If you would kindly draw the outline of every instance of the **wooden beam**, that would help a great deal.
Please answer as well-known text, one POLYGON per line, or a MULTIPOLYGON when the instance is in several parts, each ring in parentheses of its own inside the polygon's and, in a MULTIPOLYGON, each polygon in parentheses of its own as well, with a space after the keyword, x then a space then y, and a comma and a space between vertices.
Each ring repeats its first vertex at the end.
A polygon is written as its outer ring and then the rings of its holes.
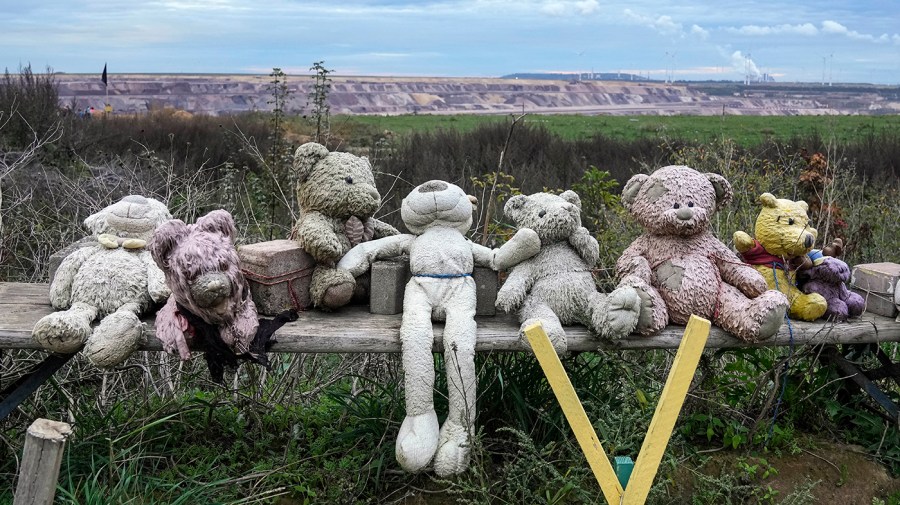
MULTIPOLYGON (((400 352, 399 329, 402 315, 371 315, 364 306, 348 307, 334 313, 326 313, 313 310, 302 313, 296 322, 289 323, 276 332, 277 341, 271 352, 310 353, 400 352)), ((813 344, 841 344, 900 341, 900 324, 893 319, 867 313, 862 317, 844 323, 792 321, 793 337, 785 324, 774 338, 755 343, 744 342, 717 328, 711 329, 706 348, 734 348, 779 346, 813 344)), ((46 284, 0 283, 0 348, 39 349, 29 336, 37 319, 53 311, 48 302, 48 288, 46 284)), ((670 326, 653 336, 631 335, 619 341, 601 341, 582 326, 566 327, 570 351, 677 349, 685 329, 681 326, 670 326)), ((481 352, 528 351, 528 347, 518 336, 519 323, 513 315, 498 315, 491 317, 479 317, 476 350, 481 352)), ((144 342, 139 349, 147 351, 161 350, 161 343, 154 337, 153 318, 145 318, 144 342)), ((443 324, 435 323, 435 351, 440 352, 443 324)))
POLYGON ((13 505, 49 505, 53 503, 57 485, 58 476, 66 439, 72 432, 71 428, 67 423, 52 421, 45 419, 36 419, 27 431, 13 505))

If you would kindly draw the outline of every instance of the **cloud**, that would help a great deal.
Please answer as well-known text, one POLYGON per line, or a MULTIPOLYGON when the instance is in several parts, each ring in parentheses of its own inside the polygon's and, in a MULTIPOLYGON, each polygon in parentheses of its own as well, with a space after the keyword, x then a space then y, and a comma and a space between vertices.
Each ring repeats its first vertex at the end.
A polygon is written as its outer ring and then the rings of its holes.
POLYGON ((774 25, 770 26, 750 25, 746 25, 736 28, 728 28, 727 31, 744 35, 755 36, 760 36, 786 34, 791 34, 809 36, 817 35, 819 30, 812 23, 796 24, 797 25, 786 24, 774 25))
POLYGON ((750 77, 758 77, 762 74, 755 62, 751 59, 749 55, 743 55, 741 51, 734 51, 730 57, 730 62, 733 69, 742 75, 750 75, 750 77))
POLYGON ((821 23, 822 27, 822 32, 829 34, 842 35, 854 40, 866 41, 878 43, 886 43, 892 40, 896 43, 900 38, 897 33, 890 37, 887 33, 877 36, 852 30, 842 24, 832 20, 826 20, 821 23))
POLYGON ((706 40, 709 36, 709 31, 695 24, 691 26, 690 33, 697 36, 702 39, 706 40))
POLYGON ((572 1, 552 0, 542 4, 540 10, 546 14, 554 16, 583 15, 589 15, 595 13, 599 8, 599 4, 597 0, 584 0, 572 1))
POLYGON ((683 29, 681 24, 676 22, 669 15, 664 15, 654 18, 649 16, 645 16, 634 12, 629 9, 625 9, 624 14, 627 18, 641 25, 652 29, 664 35, 675 35, 679 34, 683 35, 683 29))

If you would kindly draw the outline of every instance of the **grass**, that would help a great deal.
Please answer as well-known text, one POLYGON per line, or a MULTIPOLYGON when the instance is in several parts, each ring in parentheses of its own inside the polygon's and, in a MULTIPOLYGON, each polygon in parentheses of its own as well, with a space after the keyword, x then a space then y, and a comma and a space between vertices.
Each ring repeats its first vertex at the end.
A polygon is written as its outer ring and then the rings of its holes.
MULTIPOLYGON (((573 115, 528 115, 525 120, 526 124, 543 127, 567 140, 585 139, 600 134, 614 139, 627 140, 662 136, 703 143, 725 138, 734 140, 738 145, 749 147, 771 140, 785 141, 792 138, 816 135, 842 143, 861 140, 873 135, 900 130, 900 115, 866 116, 598 116, 573 115)), ((507 121, 506 116, 466 115, 396 115, 392 116, 337 116, 332 120, 335 127, 352 134, 361 130, 376 134, 389 131, 401 136, 411 133, 447 129, 470 131, 480 125, 507 121)))

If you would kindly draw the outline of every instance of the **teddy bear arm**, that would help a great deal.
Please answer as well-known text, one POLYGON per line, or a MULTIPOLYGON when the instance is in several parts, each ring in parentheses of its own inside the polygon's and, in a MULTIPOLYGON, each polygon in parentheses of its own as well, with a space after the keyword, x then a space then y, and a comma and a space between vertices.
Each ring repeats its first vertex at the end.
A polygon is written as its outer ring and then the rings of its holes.
POLYGON ((378 239, 390 236, 399 235, 400 233, 398 230, 389 224, 375 218, 369 218, 372 222, 374 226, 374 231, 373 238, 378 239))
POLYGON ((358 244, 345 254, 337 264, 337 268, 347 270, 356 277, 366 272, 375 260, 399 256, 407 254, 416 236, 407 234, 386 237, 358 244))
POLYGON ((652 278, 652 270, 648 260, 642 255, 637 242, 635 242, 624 251, 616 263, 616 273, 621 278, 632 276, 636 277, 649 284, 652 278))
POLYGON ((570 244, 574 247, 576 251, 589 267, 594 267, 599 259, 599 243, 590 233, 585 227, 579 227, 570 236, 568 240, 570 244))
POLYGON ((50 287, 50 297, 51 305, 57 309, 67 309, 71 303, 71 291, 75 276, 80 268, 91 256, 100 251, 99 247, 83 247, 73 252, 64 258, 57 270, 53 281, 50 287))
POLYGON ((141 258, 147 269, 147 282, 148 292, 152 300, 156 303, 160 303, 164 301, 169 297, 171 293, 165 281, 165 274, 154 261, 149 253, 142 253, 141 258))
POLYGON ((743 253, 748 251, 754 246, 755 242, 751 236, 745 232, 741 231, 736 231, 733 236, 735 247, 739 252, 743 253))
POLYGON ((488 267, 496 271, 506 270, 536 255, 540 250, 541 244, 540 239, 536 232, 528 228, 520 228, 513 237, 499 248, 495 249, 490 249, 472 242, 473 259, 476 265, 488 267))
POLYGON ((190 351, 187 338, 184 332, 184 322, 178 317, 175 296, 170 296, 166 304, 157 312, 155 323, 155 335, 162 342, 164 351, 171 354, 177 351, 182 360, 186 360, 190 359, 190 351))
POLYGON ((296 228, 297 237, 305 251, 311 255, 317 262, 331 264, 339 260, 343 252, 342 245, 335 232, 330 219, 317 212, 309 212, 302 216, 296 228))
POLYGON ((495 305, 505 312, 509 313, 521 307, 524 302, 527 295, 533 286, 534 282, 534 276, 532 271, 531 264, 524 263, 516 266, 509 274, 506 280, 498 292, 495 305))
POLYGON ((754 298, 760 295, 768 289, 767 283, 760 273, 752 267, 743 263, 729 251, 725 249, 728 255, 724 257, 719 257, 716 262, 720 272, 723 281, 736 287, 745 295, 751 298, 754 298))

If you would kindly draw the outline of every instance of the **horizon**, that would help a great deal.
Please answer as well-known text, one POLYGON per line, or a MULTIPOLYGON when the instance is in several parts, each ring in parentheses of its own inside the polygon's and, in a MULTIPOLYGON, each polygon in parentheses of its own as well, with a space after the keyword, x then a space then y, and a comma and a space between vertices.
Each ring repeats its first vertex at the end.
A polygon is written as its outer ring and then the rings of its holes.
POLYGON ((409 0, 353 0, 336 5, 331 2, 279 0, 260 6, 234 0, 138 0, 125 4, 104 0, 49 0, 37 3, 9 5, 9 25, 0 36, 0 65, 11 70, 30 63, 33 69, 48 67, 65 74, 99 74, 106 62, 111 74, 184 74, 267 75, 276 66, 289 75, 308 75, 308 68, 318 60, 339 76, 499 78, 513 73, 624 73, 644 76, 656 81, 744 81, 768 74, 780 83, 840 83, 900 85, 900 8, 889 0, 873 0, 848 4, 835 0, 787 5, 769 0, 711 7, 695 0, 674 5, 656 0, 598 2, 594 0, 456 0, 417 2, 409 0))

